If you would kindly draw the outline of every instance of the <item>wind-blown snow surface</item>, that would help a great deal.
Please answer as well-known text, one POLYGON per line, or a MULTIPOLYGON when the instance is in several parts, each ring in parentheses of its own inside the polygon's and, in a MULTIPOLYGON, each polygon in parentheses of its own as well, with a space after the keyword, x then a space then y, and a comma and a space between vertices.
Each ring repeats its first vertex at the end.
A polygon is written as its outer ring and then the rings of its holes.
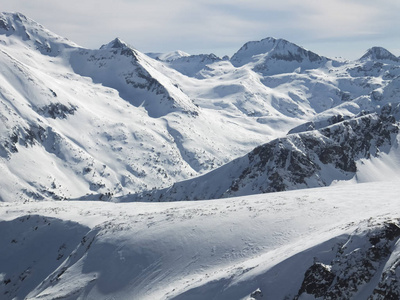
POLYGON ((163 203, 118 203, 62 201, 58 202, 2 203, 0 207, 0 293, 4 299, 121 299, 298 299, 313 299, 330 296, 336 299, 396 299, 400 296, 399 255, 400 220, 398 196, 400 192, 399 181, 340 186, 207 201, 163 203))

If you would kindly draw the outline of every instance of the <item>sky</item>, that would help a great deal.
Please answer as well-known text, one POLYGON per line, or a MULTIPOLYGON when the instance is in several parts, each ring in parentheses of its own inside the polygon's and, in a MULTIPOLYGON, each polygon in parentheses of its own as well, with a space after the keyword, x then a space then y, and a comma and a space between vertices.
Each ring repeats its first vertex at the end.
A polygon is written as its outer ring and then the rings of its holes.
POLYGON ((195 0, 73 0, 65 1, 43 0, 12 0, 1 4, 1 10, 5 12, 19 12, 38 22, 50 30, 86 48, 97 48, 118 37, 142 52, 165 52, 180 50, 193 54, 206 53, 213 53, 219 56, 232 55, 246 42, 260 40, 267 37, 283 38, 300 46, 324 56, 356 59, 362 56, 369 47, 378 46, 386 48, 398 57, 400 53, 400 19, 398 15, 400 8, 400 0, 278 0, 195 0))

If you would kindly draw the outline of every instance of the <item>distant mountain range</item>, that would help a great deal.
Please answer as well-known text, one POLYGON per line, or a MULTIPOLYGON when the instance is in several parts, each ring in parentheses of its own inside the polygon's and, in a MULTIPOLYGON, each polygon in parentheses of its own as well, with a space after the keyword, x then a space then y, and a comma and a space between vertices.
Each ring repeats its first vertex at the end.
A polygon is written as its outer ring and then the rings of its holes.
POLYGON ((216 198, 324 186, 344 181, 359 182, 379 180, 382 173, 395 174, 400 161, 398 148, 400 59, 383 48, 373 47, 356 61, 340 61, 321 56, 283 39, 267 38, 260 41, 248 42, 231 57, 219 58, 213 54, 193 55, 182 52, 143 54, 118 38, 96 50, 83 48, 53 33, 34 21, 18 13, 1 13, 0 19, 0 117, 2 124, 0 131, 0 168, 2 172, 0 197, 2 201, 54 199, 80 199, 126 201, 166 201, 216 198))

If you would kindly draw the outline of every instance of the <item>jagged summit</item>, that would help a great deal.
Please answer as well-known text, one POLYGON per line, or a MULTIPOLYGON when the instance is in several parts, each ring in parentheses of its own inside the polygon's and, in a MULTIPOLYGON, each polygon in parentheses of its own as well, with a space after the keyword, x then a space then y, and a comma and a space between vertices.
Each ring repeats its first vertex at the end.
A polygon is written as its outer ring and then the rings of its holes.
POLYGON ((261 60, 270 59, 289 61, 295 61, 299 63, 304 61, 315 62, 322 61, 324 58, 315 53, 305 49, 295 44, 283 39, 277 39, 272 37, 268 37, 260 41, 252 41, 245 44, 232 56, 231 61, 234 66, 239 67, 251 62, 256 62, 261 60))
POLYGON ((116 49, 133 48, 125 42, 123 41, 118 37, 116 38, 107 44, 102 45, 100 48, 101 49, 116 49))
POLYGON ((368 49, 366 53, 359 59, 362 60, 388 60, 398 62, 400 61, 400 59, 386 49, 382 47, 373 47, 369 49, 368 49))

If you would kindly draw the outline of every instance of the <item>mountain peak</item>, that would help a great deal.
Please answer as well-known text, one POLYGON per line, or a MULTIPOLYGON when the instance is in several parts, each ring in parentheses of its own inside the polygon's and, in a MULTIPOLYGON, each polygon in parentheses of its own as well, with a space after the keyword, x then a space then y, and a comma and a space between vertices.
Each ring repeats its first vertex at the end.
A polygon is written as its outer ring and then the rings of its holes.
POLYGON ((0 32, 3 31, 10 32, 10 31, 14 32, 18 30, 20 26, 21 27, 24 27, 25 23, 29 23, 29 21, 26 16, 18 12, 14 13, 4 12, 0 14, 0 32))
POLYGON ((107 44, 101 46, 100 49, 118 49, 131 48, 128 44, 123 41, 118 37, 116 38, 107 44))
POLYGON ((2 12, 4 13, 0 13, 0 34, 3 35, 16 37, 23 40, 28 45, 38 50, 44 54, 51 55, 57 55, 61 48, 79 47, 76 44, 48 30, 35 21, 18 12, 14 13, 2 12))
POLYGON ((234 54, 231 59, 232 64, 239 67, 251 62, 265 61, 265 59, 273 59, 277 60, 303 62, 304 60, 312 62, 317 62, 322 60, 323 58, 315 53, 305 49, 284 39, 277 39, 272 37, 268 37, 259 41, 252 41, 247 43, 240 48, 239 51, 234 54))
POLYGON ((382 47, 373 47, 369 49, 368 49, 366 53, 359 59, 362 60, 385 60, 396 61, 396 62, 400 61, 399 58, 386 49, 382 47))

